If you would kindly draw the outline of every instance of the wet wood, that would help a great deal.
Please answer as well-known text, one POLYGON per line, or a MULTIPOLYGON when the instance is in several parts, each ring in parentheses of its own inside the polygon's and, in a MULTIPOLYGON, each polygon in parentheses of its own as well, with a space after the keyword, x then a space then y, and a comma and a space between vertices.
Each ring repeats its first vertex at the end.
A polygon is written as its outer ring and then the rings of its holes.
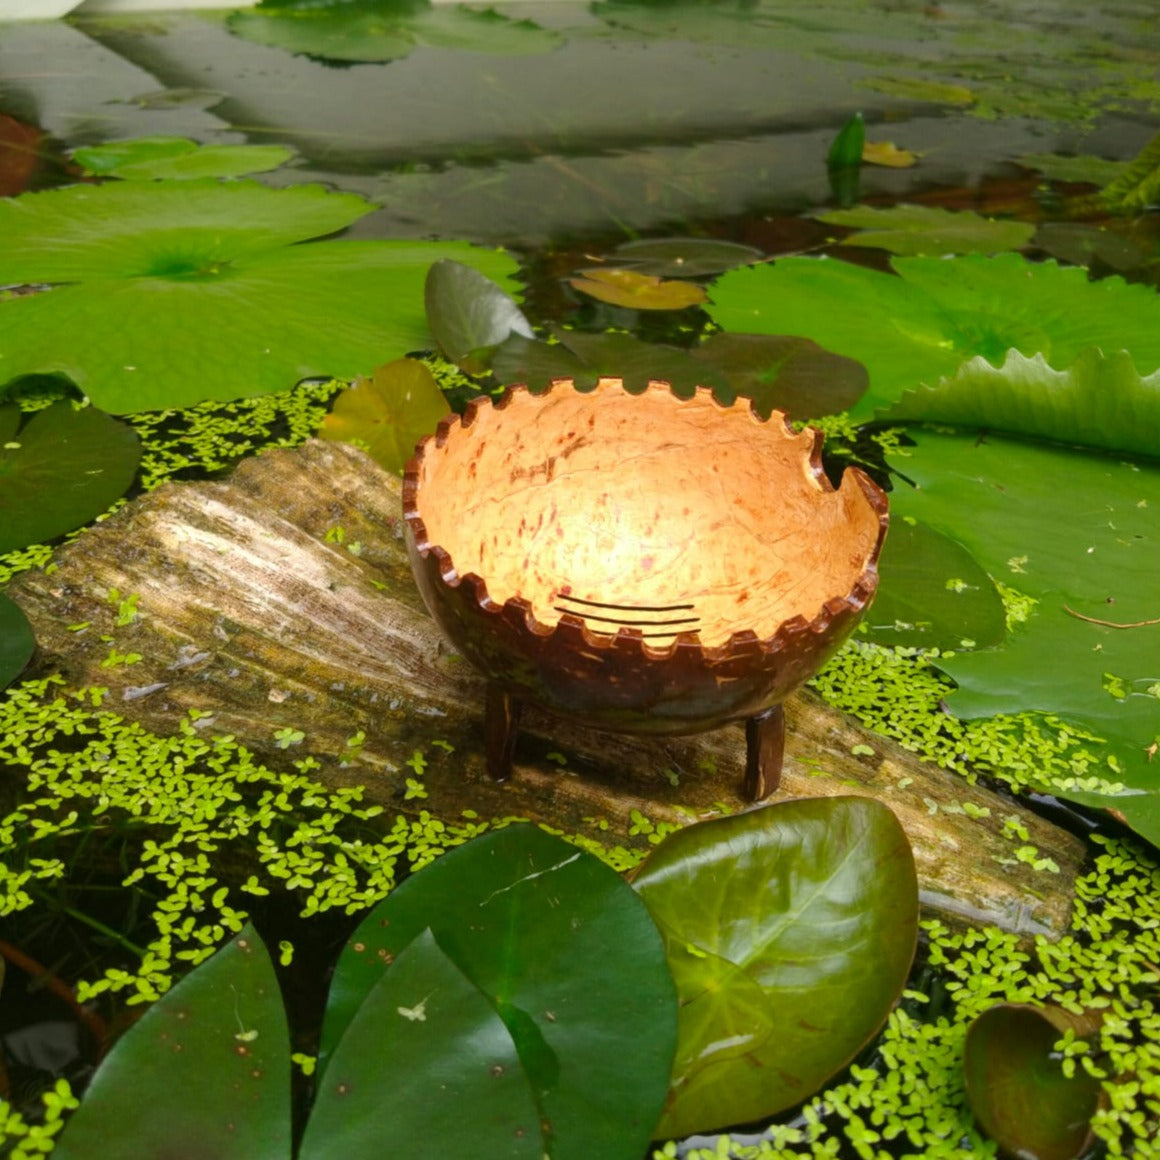
MULTIPOLYGON (((678 823, 744 807, 745 729, 735 726, 688 738, 631 738, 588 730, 529 708, 523 715, 512 780, 498 784, 485 772, 484 681, 445 644, 414 588, 404 546, 398 482, 351 446, 314 441, 295 451, 275 451, 247 461, 224 482, 167 485, 141 498, 58 553, 55 571, 19 576, 10 587, 32 622, 42 649, 73 683, 109 687, 105 706, 160 732, 171 732, 191 708, 203 712, 197 728, 234 736, 276 766, 310 754, 323 763, 315 775, 331 786, 359 784, 394 811, 458 820, 465 808, 489 816, 526 816, 612 845, 648 846, 632 815, 678 823), (405 799, 415 753, 424 760, 425 800, 405 799), (117 627, 119 603, 136 594, 137 619, 117 627), (142 655, 136 664, 102 667, 112 651, 142 655), (290 749, 279 748, 275 734, 288 728, 306 735, 290 749), (355 758, 348 740, 361 730, 366 737, 355 758)), ((1067 928, 1082 842, 1013 803, 924 763, 806 693, 786 702, 786 756, 780 795, 871 795, 894 808, 914 846, 925 912, 949 923, 986 921, 1023 934, 1058 935, 1067 928), (1036 872, 1013 857, 1023 843, 1058 864, 1059 873, 1036 872), (1030 837, 1015 844, 1001 833, 1004 818, 1017 814, 1030 837)))

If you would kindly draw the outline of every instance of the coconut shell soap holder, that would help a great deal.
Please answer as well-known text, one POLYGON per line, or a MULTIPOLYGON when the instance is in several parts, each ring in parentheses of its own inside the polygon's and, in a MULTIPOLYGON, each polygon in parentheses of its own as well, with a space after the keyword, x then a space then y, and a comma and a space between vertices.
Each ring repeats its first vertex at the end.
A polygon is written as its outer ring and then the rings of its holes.
POLYGON ((779 783, 784 743, 783 699, 818 670, 858 623, 877 586, 877 563, 888 521, 886 496, 861 470, 849 467, 836 491, 821 471, 819 431, 793 432, 780 411, 763 421, 744 401, 722 407, 705 388, 679 399, 665 383, 652 382, 642 394, 628 393, 619 379, 603 379, 588 393, 562 379, 539 395, 514 386, 496 402, 479 398, 419 443, 405 473, 403 502, 411 564, 424 601, 450 641, 487 679, 486 748, 489 773, 502 780, 510 774, 521 706, 526 702, 609 732, 685 735, 744 720, 747 733, 746 795, 761 800, 779 783))

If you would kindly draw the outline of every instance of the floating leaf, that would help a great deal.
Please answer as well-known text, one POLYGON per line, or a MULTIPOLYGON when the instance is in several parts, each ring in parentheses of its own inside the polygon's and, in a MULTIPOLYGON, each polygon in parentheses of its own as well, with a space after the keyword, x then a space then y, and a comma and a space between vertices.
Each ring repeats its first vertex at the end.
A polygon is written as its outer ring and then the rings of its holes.
MULTIPOLYGON (((76 409, 70 401, 62 401, 34 414, 20 431, 9 432, 0 448, 0 553, 49 540, 88 523, 123 495, 133 481, 140 457, 140 444, 134 429, 91 407, 76 409)), ((0 435, 9 425, 14 408, 5 408, 9 422, 0 422, 0 435)))
POLYGON ((916 165, 920 155, 914 152, 897 147, 893 142, 864 142, 861 160, 865 163, 895 169, 910 168, 916 165))
POLYGON ((763 252, 752 247, 732 242, 714 239, 678 237, 635 241, 623 244, 612 251, 610 257, 618 267, 629 267, 637 272, 665 278, 697 277, 717 274, 736 267, 762 260, 763 252))
POLYGON ((1160 845, 1160 766, 1148 752, 1160 739, 1160 588, 1160 543, 1155 514, 1160 508, 1160 466, 1000 437, 913 430, 916 445, 890 461, 918 486, 897 486, 891 496, 893 516, 919 518, 962 544, 989 574, 1039 602, 1001 648, 941 657, 937 663, 959 686, 946 700, 951 713, 971 719, 1030 710, 1055 714, 1107 740, 1108 764, 1091 772, 1127 788, 1124 794, 1090 791, 1083 782, 1047 787, 1058 796, 1117 811, 1148 840, 1160 845))
POLYGON ((35 638, 30 625, 19 606, 0 592, 0 689, 4 688, 19 676, 31 658, 35 648, 35 638))
POLYGON ((561 343, 549 343, 513 334, 492 353, 490 369, 501 384, 523 384, 534 390, 542 389, 555 379, 572 379, 580 389, 591 389, 600 373, 589 367, 577 356, 561 343))
POLYGON ((914 77, 896 76, 878 76, 865 79, 859 82, 865 87, 884 94, 905 99, 960 106, 971 105, 976 99, 976 94, 972 89, 965 86, 914 77))
POLYGON ((1094 348, 1083 351, 1066 371, 1052 370, 1041 354, 1029 358, 1012 350, 999 368, 980 357, 966 362, 953 377, 943 380, 938 386, 907 393, 884 414, 891 419, 918 419, 1025 434, 1067 443, 1160 457, 1160 370, 1144 378, 1137 372, 1127 351, 1106 355, 1094 348))
POLYGON ((505 1157, 539 1160, 546 1154, 538 1110, 513 1037, 489 1000, 441 949, 430 930, 425 930, 399 953, 389 971, 380 973, 336 1047, 321 1081, 299 1153, 299 1160, 378 1160, 386 1154, 413 1154, 416 1140, 422 1142, 422 1154, 433 1157, 505 1157))
POLYGON ((579 276, 567 279, 572 287, 605 303, 640 310, 678 310, 704 303, 707 297, 704 288, 696 284, 677 280, 665 280, 630 270, 606 268, 590 268, 579 271, 579 276))
POLYGON ((1018 164, 1042 173, 1047 178, 1063 182, 1086 183, 1098 185, 1108 184, 1120 177, 1129 166, 1126 162, 1110 160, 1092 155, 1068 155, 1039 153, 1022 155, 1016 159, 1018 164))
POLYGON ((892 525, 878 565, 881 578, 876 598, 863 622, 868 637, 877 644, 935 649, 985 648, 1000 644, 1006 635, 1004 605, 991 579, 963 546, 919 522, 897 518, 892 525))
POLYGON ((90 1160, 98 1156, 146 1158, 190 1154, 224 1160, 288 1160, 291 1154, 290 1061, 289 1035, 278 985, 266 948, 250 925, 157 1001, 122 1037, 99 1068, 78 1110, 71 1116, 53 1154, 61 1160, 90 1160))
POLYGON ((968 1030, 964 1048, 965 1085, 971 1109, 981 1128, 1009 1155, 1040 1160, 1078 1160, 1094 1142, 1090 1122, 1101 1102, 1101 1083, 1073 1061, 1074 1074, 1069 1078, 1061 1068, 1060 1055, 1054 1045, 1069 1035, 1081 1039, 1095 1030, 1094 1020, 1059 1008, 1001 1004, 978 1015, 968 1030))
POLYGON ((528 20, 512 19, 493 10, 428 4, 425 0, 355 0, 321 5, 315 0, 282 0, 276 3, 265 3, 255 10, 234 12, 227 22, 232 33, 258 43, 322 59, 355 62, 382 62, 403 58, 419 46, 512 56, 549 52, 559 46, 560 36, 528 20))
POLYGON ((130 180, 217 178, 235 177, 275 169, 294 156, 294 150, 278 145, 253 146, 227 145, 202 146, 190 139, 171 137, 143 137, 128 140, 78 148, 72 152, 73 159, 91 174, 130 180))
POLYGON ((442 259, 433 263, 427 275, 424 292, 427 321, 432 334, 446 358, 475 374, 486 369, 489 358, 474 353, 499 345, 511 334, 534 338, 532 327, 513 299, 491 280, 474 268, 449 259, 442 259))
POLYGON ((854 360, 826 351, 808 339, 786 336, 716 333, 690 352, 693 358, 719 370, 726 376, 730 391, 723 401, 742 395, 752 399, 759 413, 767 417, 774 408, 784 410, 796 419, 808 419, 852 408, 868 387, 866 368, 854 360))
POLYGON ((74 283, 0 302, 0 382, 35 373, 65 373, 101 408, 116 413, 187 406, 206 399, 227 400, 284 390, 306 376, 350 377, 367 372, 392 354, 424 347, 429 340, 422 304, 422 285, 429 265, 440 257, 455 257, 500 280, 514 268, 507 256, 457 243, 331 241, 300 246, 290 244, 341 229, 374 208, 360 198, 306 185, 278 191, 251 182, 184 181, 71 187, 0 202, 0 283, 74 283))
POLYGON ((952 211, 937 207, 904 204, 885 208, 863 206, 814 214, 821 221, 859 231, 841 239, 842 244, 880 248, 896 254, 919 255, 990 253, 1021 248, 1027 245, 1036 229, 1028 223, 990 219, 969 211, 952 211))
POLYGON ((1148 259, 1147 253, 1131 239, 1109 229, 1073 222, 1044 222, 1037 227, 1033 242, 1035 247, 1056 258, 1070 264, 1090 267, 1099 263, 1121 273, 1136 269, 1148 259))
POLYGON ((680 1029, 671 1089, 660 1132, 673 1137, 757 1120, 801 1102, 844 1066, 881 1026, 904 985, 914 952, 917 929, 917 880, 909 841, 893 813, 880 803, 861 797, 794 800, 686 828, 667 838, 637 873, 634 883, 661 930, 680 996, 680 1029))
POLYGON ((323 1025, 321 1084, 331 1084, 351 1021, 388 966, 428 926, 441 951, 497 1011, 515 1043, 523 1077, 538 1110, 536 1143, 555 1160, 636 1160, 644 1152, 663 1105, 675 1041, 676 1001, 659 934, 642 902, 616 873, 595 858, 532 826, 518 825, 490 832, 446 854, 405 881, 360 924, 339 960, 323 1025))
POLYGON ((726 330, 801 335, 832 351, 860 360, 870 373, 870 389, 850 413, 861 420, 898 399, 902 392, 953 375, 965 361, 980 355, 998 366, 1011 348, 1029 356, 1041 351, 1050 367, 1065 369, 1088 347, 1131 351, 1136 368, 1144 375, 1160 369, 1160 297, 1150 287, 1129 284, 1114 276, 1090 283, 1084 270, 1061 267, 1052 262, 1033 263, 1013 253, 989 257, 970 255, 952 259, 892 258, 898 277, 833 259, 793 258, 727 272, 713 285, 710 316, 726 330))
POLYGON ((323 421, 318 433, 321 438, 358 444, 386 470, 401 474, 419 439, 432 431, 450 409, 429 368, 419 360, 404 358, 378 368, 370 378, 359 378, 337 396, 331 411, 323 421))

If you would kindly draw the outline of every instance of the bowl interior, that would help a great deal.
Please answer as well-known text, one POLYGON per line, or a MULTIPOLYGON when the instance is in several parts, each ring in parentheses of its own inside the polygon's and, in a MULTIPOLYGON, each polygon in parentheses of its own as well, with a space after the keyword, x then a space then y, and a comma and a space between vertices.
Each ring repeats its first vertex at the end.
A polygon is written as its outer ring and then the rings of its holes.
POLYGON ((778 413, 764 423, 743 402, 722 408, 705 389, 680 400, 663 384, 652 384, 642 395, 630 395, 617 380, 602 380, 595 391, 582 393, 563 383, 537 397, 517 388, 500 407, 479 406, 466 424, 455 422, 419 456, 416 504, 430 543, 446 551, 459 574, 482 577, 494 602, 522 596, 542 624, 553 627, 565 612, 579 616, 597 634, 637 628, 653 646, 664 647, 681 632, 696 632, 706 648, 725 643, 732 634, 749 630, 765 640, 793 616, 812 620, 830 598, 847 596, 877 555, 880 515, 850 471, 835 492, 813 462, 814 432, 791 433, 778 413))

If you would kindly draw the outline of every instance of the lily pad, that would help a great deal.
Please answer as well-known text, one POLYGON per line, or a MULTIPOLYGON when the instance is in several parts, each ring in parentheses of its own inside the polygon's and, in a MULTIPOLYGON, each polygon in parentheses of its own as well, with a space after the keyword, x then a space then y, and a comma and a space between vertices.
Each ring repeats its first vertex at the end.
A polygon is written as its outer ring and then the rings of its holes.
POLYGON ((680 1030, 671 1086, 660 1133, 677 1136, 758 1120, 801 1102, 844 1066, 881 1026, 904 985, 915 949, 918 911, 917 879, 909 841, 891 810, 869 798, 843 797, 795 800, 685 828, 665 840, 638 872, 633 881, 661 930, 680 997, 680 1030))
POLYGON ((129 180, 186 180, 198 178, 229 178, 275 169, 294 156, 294 150, 281 145, 217 145, 203 146, 189 139, 172 137, 144 137, 129 140, 79 148, 73 151, 72 158, 90 174, 129 180))
POLYGON ((184 181, 71 187, 0 202, 0 283, 70 283, 44 293, 19 296, 0 303, 0 383, 30 374, 61 373, 70 377, 98 406, 114 413, 182 407, 209 399, 225 401, 283 390, 307 376, 353 377, 381 364, 385 356, 421 348, 430 342, 422 305, 423 280, 432 261, 449 256, 475 266, 502 283, 515 265, 506 255, 457 243, 327 241, 305 245, 291 244, 338 231, 375 207, 360 198, 307 185, 279 191, 250 182, 184 181))
POLYGON ((178 1142, 196 1142, 196 1154, 221 1160, 289 1160, 291 1155, 290 1060, 289 1033, 277 981, 267 950, 250 925, 155 1003, 120 1039, 99 1068, 78 1110, 71 1116, 53 1153, 61 1160, 90 1160, 97 1156, 142 1157, 173 1156, 178 1142))
POLYGON ((927 255, 989 253, 1019 249, 1027 245, 1035 232, 1035 226, 1028 223, 990 219, 969 211, 953 211, 937 207, 902 204, 886 208, 862 206, 813 214, 820 221, 853 229, 858 231, 841 239, 841 244, 878 248, 902 255, 927 255))
POLYGON ((390 969, 379 975, 335 1049, 317 1094, 299 1152, 299 1160, 378 1160, 386 1154, 413 1154, 416 1140, 422 1142, 422 1154, 434 1157, 506 1157, 541 1160, 545 1153, 536 1103, 514 1041, 494 1005, 440 948, 430 930, 425 930, 398 954, 390 969))
POLYGON ((623 244, 612 251, 610 257, 619 268, 628 267, 637 272, 665 278, 686 278, 718 274, 730 269, 762 260, 763 252, 747 245, 715 239, 675 237, 634 241, 623 244))
POLYGON ((35 650, 35 638, 29 622, 18 605, 0 593, 0 689, 5 688, 21 674, 35 650))
POLYGON ((867 388, 869 380, 865 367, 854 360, 825 350, 809 339, 787 336, 717 333, 689 352, 693 358, 724 373, 729 387, 728 401, 740 395, 751 398, 758 412, 766 418, 774 408, 786 411, 795 419, 807 419, 838 412, 854 406, 867 388))
POLYGON ((920 154, 898 147, 892 142, 867 142, 863 145, 862 162, 888 168, 900 169, 913 167, 917 164, 920 154))
POLYGON ((332 1083, 348 1027, 392 960, 429 927, 440 950, 488 1001, 510 1033, 538 1113, 534 1126, 535 1142, 552 1160, 638 1160, 651 1137, 665 1097, 676 1034, 676 999, 659 935, 642 901, 615 872, 591 856, 532 826, 518 825, 490 832, 446 854, 405 881, 359 925, 340 957, 323 1026, 321 1084, 332 1083))
POLYGON ((992 580, 964 547, 953 540, 910 518, 894 519, 879 562, 880 584, 874 601, 863 622, 863 631, 873 642, 891 647, 899 646, 946 650, 985 648, 1001 644, 1006 634, 1004 605, 992 580))
POLYGON ((578 276, 568 279, 570 286, 605 303, 640 310, 678 310, 704 303, 707 299, 704 288, 694 283, 675 280, 667 280, 630 270, 598 267, 581 270, 578 276))
POLYGON ((1090 1122, 1101 1102, 1101 1082, 1076 1064, 1073 1076, 1064 1075, 1055 1045, 1070 1033, 1081 1040, 1095 1029, 1092 1020, 1059 1008, 1001 1004, 976 1017, 968 1030, 964 1048, 965 1085, 971 1109, 980 1126, 1008 1155, 1046 1160, 1078 1160, 1094 1142, 1090 1122))
POLYGON ((475 268, 447 259, 442 259, 432 264, 426 279, 424 295, 427 320, 432 334, 446 358, 471 373, 485 371, 489 356, 481 352, 502 343, 511 333, 534 339, 532 327, 512 297, 475 268))
MULTIPOLYGON (((89 522, 124 494, 134 479, 140 457, 140 444, 134 429, 91 407, 76 409, 70 401, 62 401, 33 414, 21 430, 9 431, 0 449, 0 553, 50 540, 89 522)), ((0 434, 9 426, 15 407, 3 407, 8 422, 0 421, 0 434)))
POLYGON ((989 574, 1037 601, 1026 620, 1012 632, 1003 648, 941 657, 937 663, 959 686, 946 700, 951 712, 968 719, 1029 710, 1055 714, 1107 740, 1108 765, 1099 771, 1105 782, 1124 786, 1123 794, 1082 782, 1045 787, 1061 797, 1114 810, 1149 840, 1160 845, 1160 765, 1153 760, 1160 737, 1160 595, 1160 542, 1154 513, 1160 509, 1160 464, 970 433, 946 433, 923 429, 912 432, 917 445, 891 457, 891 464, 917 485, 896 487, 891 497, 894 516, 918 518, 962 544, 989 574))
POLYGON ((1084 270, 1062 267, 1053 262, 1033 263, 1013 253, 993 256, 969 255, 949 259, 893 257, 896 276, 828 258, 792 258, 727 272, 712 286, 711 318, 728 331, 799 334, 832 351, 862 361, 870 375, 870 389, 850 412, 855 419, 866 419, 910 389, 933 384, 957 372, 962 364, 979 355, 998 366, 1012 348, 1029 357, 1041 352, 1050 367, 1066 370, 1086 348, 1097 347, 1107 352, 1129 349, 1136 369, 1145 376, 1160 368, 1160 297, 1150 287, 1128 284, 1116 276, 1090 283, 1084 270))
POLYGON ((1018 433, 1097 448, 1160 457, 1160 370, 1142 378, 1126 350, 1107 355, 1096 349, 1084 350, 1067 370, 1053 370, 1041 354, 1027 357, 1013 350, 998 368, 980 356, 965 363, 954 376, 936 386, 905 393, 884 415, 891 419, 917 419, 1018 433))
POLYGON ((1101 263, 1114 271, 1122 273, 1137 269, 1148 260, 1148 253, 1128 236, 1102 226, 1098 227, 1076 222, 1045 222, 1038 226, 1033 242, 1034 247, 1064 262, 1089 268, 1101 263))
POLYGON ((376 369, 370 378, 360 378, 336 397, 331 411, 323 421, 318 433, 321 438, 357 444, 388 471, 401 474, 419 439, 434 430, 439 421, 448 413, 449 407, 431 372, 425 364, 415 359, 401 359, 376 369))
POLYGON ((425 0, 348 0, 322 5, 315 0, 266 0, 256 9, 232 13, 227 23, 233 34, 258 43, 321 59, 354 62, 383 62, 403 58, 419 46, 511 56, 545 53, 554 50, 560 43, 558 35, 526 19, 511 19, 493 10, 428 4, 425 0))
POLYGON ((1091 155, 1040 154, 1024 154, 1017 159, 1018 164, 1042 173, 1047 178, 1063 182, 1088 183, 1098 185, 1108 184, 1122 176, 1128 167, 1128 162, 1111 160, 1091 155))

